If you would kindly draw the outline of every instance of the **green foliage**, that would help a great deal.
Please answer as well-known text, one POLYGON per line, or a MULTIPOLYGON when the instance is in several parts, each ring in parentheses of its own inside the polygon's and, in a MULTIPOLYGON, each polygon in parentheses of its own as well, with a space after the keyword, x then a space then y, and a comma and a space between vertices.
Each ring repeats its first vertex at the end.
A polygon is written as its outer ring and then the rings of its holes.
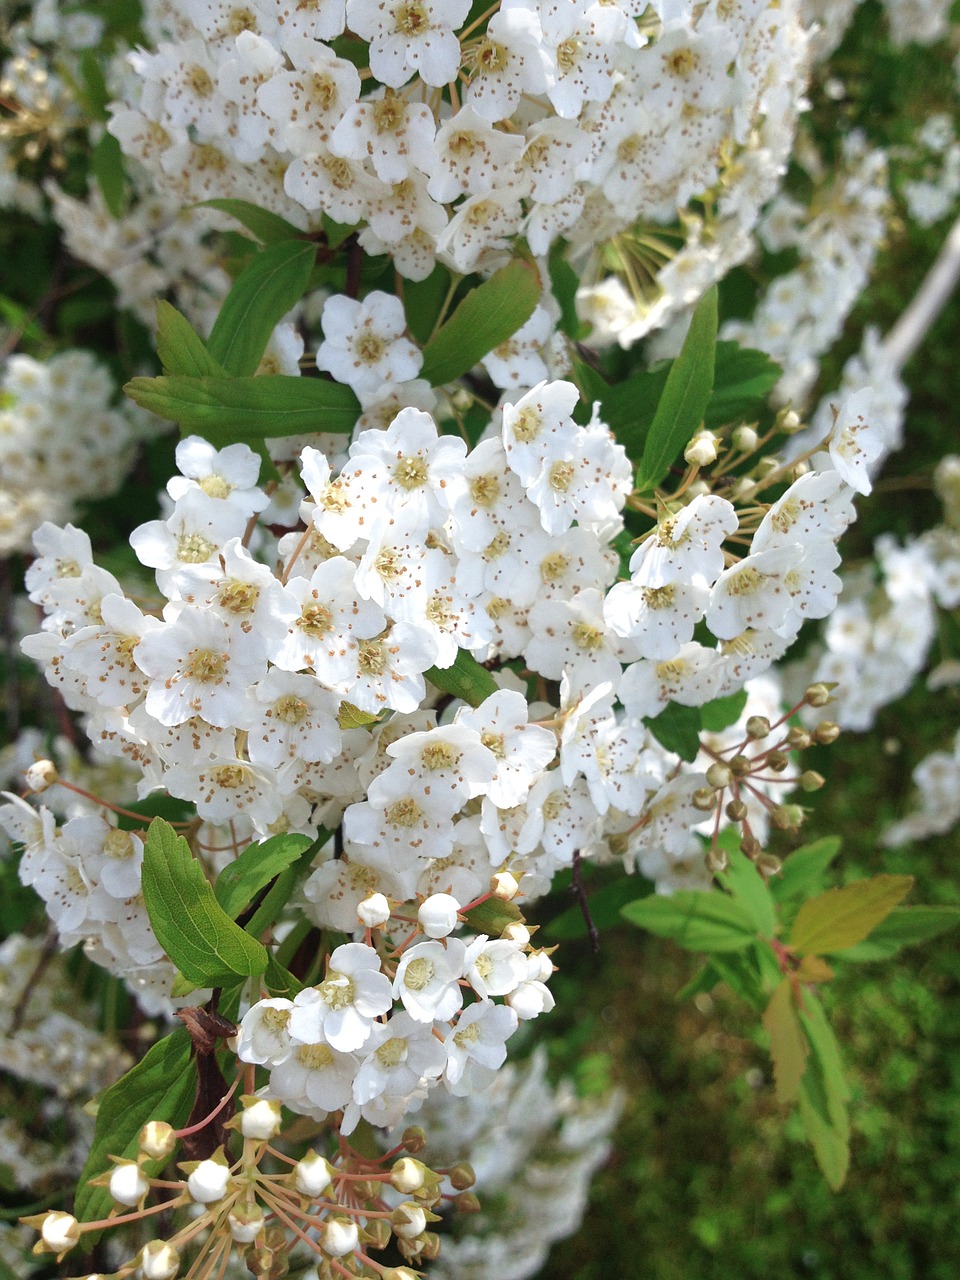
POLYGON ((216 198, 201 203, 198 207, 209 207, 224 213, 233 218, 248 230, 259 241, 264 245, 273 245, 298 239, 303 235, 295 226, 278 215, 247 201, 239 199, 216 198))
POLYGON ((712 892, 678 891, 668 896, 651 895, 622 907, 622 914, 627 920, 661 937, 670 938, 687 949, 706 952, 722 952, 742 950, 756 941, 757 929, 751 913, 733 898, 712 892))
POLYGON ((164 299, 157 302, 157 326, 156 333, 157 353, 166 374, 197 378, 226 376, 223 367, 210 353, 206 345, 184 316, 164 299))
POLYGON ((260 891, 264 888, 282 871, 297 860, 313 843, 307 836, 291 833, 283 833, 259 843, 250 844, 236 860, 224 867, 214 886, 215 897, 228 916, 235 920, 249 905, 260 891))
POLYGON ((761 416, 766 410, 767 397, 782 375, 782 368, 764 352, 741 347, 736 342, 720 341, 716 343, 716 352, 713 389, 704 414, 706 428, 716 429, 732 422, 737 422, 761 416))
POLYGON ((700 749, 701 711, 696 707, 689 707, 673 702, 667 704, 657 716, 645 720, 646 726, 659 743, 668 750, 674 752, 687 762, 695 761, 700 749))
POLYGON ((119 142, 111 134, 104 132, 91 155, 91 163, 93 172, 107 207, 115 218, 120 218, 125 214, 127 198, 127 187, 122 154, 119 142))
POLYGON ((863 941, 890 913, 912 887, 913 877, 881 875, 869 880, 856 882, 843 888, 829 890, 805 902, 795 918, 790 936, 790 946, 802 955, 820 955, 843 951, 863 941))
POLYGON ((478 706, 488 697, 497 692, 499 687, 493 677, 468 651, 460 649, 452 666, 444 669, 433 667, 425 671, 425 676, 436 688, 460 698, 472 707, 478 706))
POLYGON ((195 987, 227 985, 239 978, 262 974, 267 967, 268 955, 262 944, 236 924, 219 903, 198 862, 193 858, 186 840, 160 817, 150 824, 144 848, 142 879, 144 899, 151 924, 161 946, 187 982, 195 987))

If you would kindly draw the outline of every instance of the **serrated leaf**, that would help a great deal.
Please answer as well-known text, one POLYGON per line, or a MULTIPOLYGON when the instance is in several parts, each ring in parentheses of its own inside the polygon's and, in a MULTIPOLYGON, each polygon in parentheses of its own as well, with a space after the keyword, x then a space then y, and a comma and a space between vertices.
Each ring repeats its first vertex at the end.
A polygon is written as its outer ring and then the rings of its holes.
POLYGON ((342 729, 351 729, 367 727, 371 724, 378 722, 378 715, 362 711, 351 703, 342 701, 337 716, 338 725, 342 729))
POLYGON ((741 997, 758 1012, 764 1008, 767 998, 761 973, 761 958, 770 953, 768 947, 753 946, 741 951, 712 955, 710 963, 717 975, 733 992, 741 997))
POLYGON ((750 915, 760 936, 770 939, 777 929, 777 915, 774 901, 763 877, 752 862, 737 848, 727 850, 728 867, 717 876, 719 884, 732 894, 750 915))
POLYGON ((886 918, 912 887, 913 877, 882 875, 837 889, 831 889, 804 903, 799 910, 793 923, 789 940, 791 948, 801 954, 819 955, 842 951, 862 941, 886 918))
POLYGON ((715 285, 703 297, 695 310, 688 333, 680 353, 671 367, 646 439, 636 481, 639 491, 648 491, 660 484, 677 458, 701 425, 713 389, 717 324, 717 290, 715 285))
POLYGON ((850 1091, 845 1079, 839 1046, 820 1003, 812 992, 806 991, 798 1016, 812 1050, 799 1092, 800 1111, 805 1130, 814 1148, 818 1162, 832 1188, 837 1190, 844 1181, 849 1163, 849 1121, 847 1107, 850 1091))
POLYGON ((209 207, 224 213, 233 218, 248 230, 264 245, 275 244, 302 238, 305 233, 278 215, 245 200, 224 198, 217 198, 202 202, 197 207, 209 207))
POLYGON ((785 977, 776 988, 762 1018, 763 1025, 770 1038, 770 1052, 773 1065, 777 1100, 783 1104, 791 1102, 796 1098, 807 1061, 809 1047, 798 1017, 794 1002, 793 986, 789 978, 785 977))
POLYGON ((522 919, 520 909, 512 902, 492 897, 480 903, 464 913, 464 918, 471 929, 495 938, 499 937, 507 926, 522 919))
POLYGON ((91 163, 93 172, 109 212, 117 219, 123 217, 126 209, 126 197, 127 191, 123 155, 119 141, 111 134, 104 132, 92 152, 91 163))
POLYGON ((349 388, 323 379, 277 375, 268 377, 185 377, 135 378, 123 388, 132 400, 163 418, 179 423, 182 428, 197 432, 218 447, 237 441, 255 442, 268 438, 324 431, 345 433, 352 430, 362 410, 349 388))
POLYGON ((305 294, 309 286, 316 256, 316 247, 312 242, 296 239, 270 245, 258 253, 236 281, 223 303, 207 343, 210 354, 233 376, 244 377, 255 373, 274 328, 305 294))
POLYGON ((263 974, 268 962, 268 954, 261 943, 233 922, 218 902, 198 862, 193 858, 187 841, 162 819, 156 818, 150 824, 144 847, 142 885, 146 909, 158 941, 168 956, 187 980, 199 986, 221 987, 239 978, 263 974))
POLYGON ((156 332, 157 352, 164 370, 170 374, 194 378, 211 377, 226 377, 225 371, 209 352, 206 345, 184 316, 169 303, 162 299, 157 302, 157 325, 156 332))
POLYGON ((424 363, 419 375, 435 386, 451 382, 474 367, 482 358, 514 335, 530 318, 542 295, 538 271, 532 263, 517 259, 494 273, 489 279, 470 291, 423 350, 424 363))
MULTIPOLYGON (((141 1127, 149 1120, 164 1120, 175 1128, 181 1128, 189 1119, 196 1092, 196 1075, 191 1063, 191 1041, 185 1028, 179 1028, 150 1048, 142 1060, 106 1091, 99 1100, 94 1138, 84 1169, 80 1176, 73 1211, 80 1221, 97 1221, 108 1214, 114 1203, 107 1187, 91 1187, 89 1180, 109 1169, 111 1155, 134 1160, 138 1153, 137 1139, 141 1127)), ((147 1173, 155 1176, 163 1165, 162 1161, 149 1161, 145 1167, 147 1173)))
POLYGON ((714 387, 704 415, 706 428, 712 429, 746 418, 755 418, 764 410, 768 396, 782 375, 782 368, 765 353, 754 349, 740 347, 736 342, 720 341, 716 344, 714 387))
POLYGON ((644 722, 657 741, 669 751, 675 752, 684 761, 693 762, 699 753, 701 724, 700 711, 698 707, 687 707, 671 701, 656 717, 647 718, 644 722))
POLYGON ((249 845, 235 861, 223 868, 214 887, 215 897, 230 918, 235 919, 253 900, 260 891, 284 869, 299 858, 312 842, 308 836, 295 833, 283 833, 256 844, 249 845))
POLYGON ((452 666, 442 669, 433 667, 424 672, 425 676, 436 688, 460 698, 474 708, 479 706, 485 699, 498 691, 498 686, 492 676, 468 651, 460 649, 452 666))
POLYGON ((653 895, 625 905, 620 912, 627 920, 659 936, 669 938, 689 950, 709 952, 739 951, 757 940, 757 929, 749 913, 739 903, 719 892, 699 891, 680 891, 668 896, 653 895))
POLYGON ((844 959, 862 962, 886 959, 896 955, 902 948, 922 943, 932 939, 960 924, 960 906, 932 906, 897 907, 872 931, 866 940, 844 952, 844 959))
MULTIPOLYGON (((586 895, 591 920, 599 931, 622 924, 621 907, 637 898, 638 887, 637 876, 619 877, 614 882, 586 895)), ((552 940, 569 941, 586 937, 588 932, 586 920, 581 905, 577 902, 544 926, 544 931, 552 940)), ((654 886, 649 885, 650 892, 654 886)))
POLYGON ((771 882, 771 890, 776 900, 782 902, 794 899, 821 885, 828 867, 837 855, 841 846, 841 838, 832 836, 823 838, 797 849, 785 859, 781 871, 771 882))
POLYGON ((736 693, 709 701, 699 708, 703 730, 713 733, 718 733, 736 723, 740 718, 747 701, 747 691, 743 689, 736 693))

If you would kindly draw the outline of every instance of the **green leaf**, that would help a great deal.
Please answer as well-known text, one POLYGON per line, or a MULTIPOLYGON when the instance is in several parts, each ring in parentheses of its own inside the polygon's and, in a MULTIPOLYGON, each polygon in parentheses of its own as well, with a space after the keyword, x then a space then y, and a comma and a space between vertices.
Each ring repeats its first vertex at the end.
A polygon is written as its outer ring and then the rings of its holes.
MULTIPOLYGON (((137 1137, 142 1126, 150 1120, 164 1121, 176 1128, 183 1127, 190 1116, 196 1092, 196 1074, 191 1063, 191 1040, 185 1028, 180 1027, 151 1047, 141 1061, 105 1092, 99 1100, 94 1138, 84 1169, 80 1176, 73 1212, 82 1221, 97 1221, 109 1213, 114 1203, 107 1187, 91 1187, 89 1180, 102 1174, 110 1167, 109 1155, 135 1160, 138 1153, 137 1137)), ((144 1171, 155 1177, 164 1161, 148 1161, 144 1171)))
POLYGON ((278 215, 245 200, 238 199, 217 198, 202 202, 197 207, 209 207, 224 213, 233 218, 248 230, 264 245, 271 245, 298 239, 303 237, 305 233, 278 215))
POLYGON ((723 980, 711 959, 699 970, 689 982, 685 984, 677 994, 676 998, 678 1002, 684 1002, 699 994, 711 992, 716 985, 723 980))
POLYGON ((192 855, 187 841, 161 818, 150 823, 144 849, 142 884, 147 912, 160 945, 185 978, 196 986, 223 987, 237 978, 262 974, 267 967, 268 955, 261 943, 234 923, 217 901, 200 865, 192 855))
POLYGON ((710 963, 717 976, 718 980, 722 980, 728 987, 758 1011, 764 1008, 767 998, 760 970, 760 957, 769 952, 769 948, 753 946, 743 951, 712 955, 710 963))
POLYGON ((841 845, 841 838, 832 836, 822 838, 791 853, 785 860, 780 874, 771 881, 771 890, 775 899, 781 903, 806 895, 811 889, 818 888, 823 884, 826 871, 839 852, 841 845))
POLYGON ((913 877, 882 875, 840 888, 829 890, 804 903, 798 912, 791 930, 789 946, 801 954, 822 955, 844 950, 862 941, 885 919, 912 887, 913 877))
POLYGON ((156 331, 157 351, 163 368, 170 374, 196 378, 226 376, 223 368, 210 354, 203 340, 195 331, 187 319, 168 302, 162 299, 157 302, 157 327, 156 331))
POLYGON ((264 985, 271 996, 292 999, 303 989, 304 985, 271 955, 263 980, 264 985))
POLYGON ((781 1103, 790 1103, 796 1098, 805 1069, 809 1050, 808 1042, 803 1032, 794 1003, 793 985, 789 978, 784 977, 775 990, 762 1018, 763 1025, 769 1036, 777 1099, 781 1103))
POLYGON ((93 150, 91 158, 92 170, 109 212, 116 218, 121 218, 125 214, 127 190, 122 151, 118 140, 111 134, 104 132, 93 150))
POLYGON ((323 431, 347 433, 352 430, 361 411, 353 392, 348 388, 322 379, 277 375, 266 377, 185 377, 135 378, 123 388, 132 400, 161 417, 179 423, 182 429, 195 431, 219 447, 238 440, 250 442, 266 438, 323 431))
POLYGON ((551 247, 548 259, 548 270, 552 293, 560 309, 559 329, 574 340, 579 338, 584 330, 577 314, 575 300, 580 281, 579 277, 564 256, 566 246, 564 240, 556 239, 551 247))
POLYGON ((583 399, 589 403, 599 401, 601 405, 601 416, 634 463, 640 459, 649 429, 668 378, 670 365, 665 364, 655 369, 641 372, 617 384, 608 384, 599 373, 582 362, 574 360, 575 379, 582 389, 583 399))
POLYGON ((114 96, 107 84, 99 51, 91 48, 83 50, 79 57, 79 69, 82 82, 78 87, 84 112, 93 119, 105 121, 109 118, 107 107, 114 96))
POLYGON ((529 319, 540 299, 541 289, 539 275, 533 263, 518 259, 499 270, 465 296, 451 316, 424 348, 424 363, 420 375, 434 386, 451 382, 471 369, 481 359, 515 334, 529 319))
POLYGON ((214 894, 221 907, 231 919, 235 919, 270 881, 298 858, 313 843, 308 836, 294 833, 285 833, 270 838, 261 843, 249 845, 235 861, 223 868, 214 887, 214 894))
POLYGON ((636 481, 638 490, 647 491, 659 485, 667 474, 670 466, 680 454, 701 425, 713 389, 717 322, 717 290, 715 285, 703 297, 697 307, 681 352, 671 366, 654 418, 647 435, 636 481))
POLYGON ((842 1059, 837 1041, 820 1004, 812 992, 805 991, 803 1006, 799 1011, 799 1019, 812 1050, 799 1090, 800 1112, 805 1131, 814 1148, 820 1166, 832 1188, 839 1189, 845 1178, 849 1162, 849 1121, 847 1108, 850 1092, 844 1076, 842 1059))
POLYGON ((749 913, 738 902, 718 892, 700 891, 679 891, 668 896, 652 895, 624 906, 621 913, 627 920, 661 937, 671 938, 686 949, 707 952, 724 952, 741 950, 757 940, 757 929, 749 913))
MULTIPOLYGON (((586 894, 591 919, 598 930, 611 928, 621 924, 621 910, 623 906, 637 899, 638 884, 637 877, 620 875, 613 883, 605 885, 595 892, 586 894)), ((587 924, 581 905, 577 902, 543 926, 550 939, 561 941, 576 940, 587 936, 587 924)))
POLYGON ((844 959, 863 962, 887 959, 897 954, 902 948, 928 941, 960 924, 960 906, 933 906, 897 907, 872 931, 867 939, 844 952, 844 959))
POLYGON ((221 308, 207 344, 209 352, 230 374, 240 377, 254 375, 275 326, 305 294, 309 286, 316 255, 316 247, 312 242, 296 239, 270 245, 257 255, 236 281, 221 308))
POLYGON ((339 248, 357 229, 355 225, 338 223, 331 218, 325 212, 321 212, 321 222, 328 248, 333 249, 339 248))
POLYGON ((464 918, 471 929, 495 938, 499 937, 507 926, 522 919, 522 913, 515 903, 492 897, 480 903, 464 913, 464 918))
POLYGON ((700 709, 696 707, 687 707, 671 701, 656 717, 646 719, 644 723, 660 744, 670 751, 674 752, 687 762, 693 762, 699 754, 701 721, 700 709))
POLYGON ((460 698, 473 707, 477 707, 488 697, 497 692, 499 687, 489 672, 467 651, 459 649, 454 663, 450 667, 441 669, 433 667, 424 672, 425 676, 436 688, 460 698))
POLYGON ((765 408, 768 396, 782 375, 782 368, 765 353, 757 350, 741 347, 735 342, 721 341, 716 344, 715 374, 713 391, 704 415, 705 425, 711 430, 732 422, 759 417, 765 408))
POLYGON ((699 708, 703 730, 713 733, 718 733, 734 724, 739 720, 747 701, 747 690, 742 690, 731 695, 711 700, 699 708))
POLYGON ((447 268, 438 263, 423 281, 405 281, 403 301, 408 328, 416 341, 422 344, 427 342, 439 318, 450 287, 451 275, 447 268))
POLYGON ((718 881, 741 904, 751 917, 759 934, 766 939, 772 937, 777 928, 777 915, 774 901, 763 877, 754 864, 737 848, 727 850, 728 865, 726 870, 717 876, 718 881))

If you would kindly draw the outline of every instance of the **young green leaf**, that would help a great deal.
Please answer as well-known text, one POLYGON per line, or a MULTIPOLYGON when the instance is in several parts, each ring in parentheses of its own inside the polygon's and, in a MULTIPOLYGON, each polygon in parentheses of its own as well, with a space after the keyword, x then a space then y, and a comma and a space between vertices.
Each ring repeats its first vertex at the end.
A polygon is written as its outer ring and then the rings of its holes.
POLYGON ((718 733, 734 724, 739 720, 747 701, 747 690, 741 690, 736 693, 709 701, 699 708, 703 730, 713 733, 718 733))
POLYGON ((479 933, 485 933, 493 937, 498 937, 508 925, 515 923, 522 918, 520 910, 514 903, 491 897, 480 903, 464 913, 464 918, 471 929, 479 933))
POLYGON ((118 141, 113 135, 104 132, 94 149, 91 158, 92 169, 108 210, 116 218, 121 218, 125 214, 127 189, 122 150, 118 141))
POLYGON ((729 423, 759 416, 765 408, 768 396, 782 375, 782 368, 765 353, 754 349, 742 348, 735 342, 719 341, 716 346, 715 374, 713 392, 704 415, 706 428, 714 429, 729 423))
POLYGON ((549 253, 548 262, 548 271, 553 295, 560 309, 559 328, 568 336, 575 340, 579 338, 584 330, 576 311, 576 295, 580 282, 579 275, 570 265, 564 256, 565 243, 559 239, 554 241, 549 253))
POLYGON ((802 905, 793 923, 789 941, 791 948, 801 954, 822 955, 844 950, 864 940, 881 921, 885 919, 909 891, 913 883, 913 877, 882 875, 820 894, 802 905))
POLYGON ((296 239, 270 245, 257 254, 233 285, 222 306, 207 343, 209 353, 231 374, 239 377, 250 376, 255 373, 273 329, 303 296, 309 286, 316 255, 316 247, 312 242, 296 239))
POLYGON ((738 952, 714 953, 709 962, 716 974, 718 980, 722 981, 736 994, 745 1000, 757 1012, 761 1012, 768 1000, 762 974, 763 956, 771 954, 768 947, 754 945, 738 952))
POLYGON ((674 752, 687 762, 695 761, 700 749, 700 737, 701 721, 699 708, 682 706, 681 704, 671 702, 655 717, 650 718, 645 721, 647 727, 660 744, 670 751, 674 752))
POLYGON ((777 927, 777 915, 774 901, 763 877, 752 862, 737 847, 727 850, 728 867, 717 876, 718 881, 744 908, 750 915, 760 936, 767 938, 772 937, 777 927))
POLYGON ((209 207, 224 213, 233 218, 248 230, 264 245, 270 245, 302 238, 305 233, 278 215, 242 199, 215 198, 202 202, 196 207, 209 207))
POLYGON ((186 841, 165 820, 157 818, 150 824, 144 849, 142 884, 147 912, 160 945, 185 978, 196 986, 222 987, 238 977, 260 975, 268 964, 268 955, 263 945, 234 922, 219 903, 186 841))
POLYGON ((717 290, 715 285, 703 297, 697 307, 680 354, 671 366, 653 421, 647 434, 636 482, 638 490, 648 491, 660 484, 674 461, 682 452, 702 423, 713 387, 717 325, 717 290))
POLYGON ((430 274, 423 281, 406 281, 404 288, 404 310, 409 330, 414 339, 421 344, 427 342, 439 318, 451 284, 451 275, 447 268, 438 263, 430 274))
POLYGON ((657 368, 636 373, 624 381, 610 385, 586 365, 579 365, 580 370, 589 370, 584 377, 579 378, 588 401, 599 400, 601 404, 601 416, 635 464, 641 458, 650 426, 654 418, 669 375, 670 364, 657 368))
POLYGON ((220 874, 214 887, 214 894, 220 905, 231 919, 235 919, 270 881, 298 858, 311 843, 309 836, 295 833, 283 833, 258 844, 250 844, 234 862, 227 865, 220 874))
POLYGON ((479 360, 512 337, 530 318, 541 297, 540 279, 535 265, 517 258, 467 294, 451 316, 424 348, 424 362, 420 375, 433 385, 449 383, 470 370, 479 360))
POLYGON ((719 892, 701 891, 679 891, 668 896, 652 895, 627 904, 620 913, 629 921, 659 936, 672 939, 688 950, 711 952, 724 952, 741 950, 757 940, 757 929, 750 915, 741 904, 719 892))
MULTIPOLYGON (((149 1120, 165 1121, 175 1128, 182 1127, 189 1119, 196 1092, 196 1073, 191 1062, 191 1040, 185 1028, 180 1027, 151 1047, 141 1061, 109 1088, 99 1100, 94 1138, 84 1169, 80 1176, 74 1206, 74 1213, 80 1221, 96 1221, 107 1216, 114 1204, 107 1187, 91 1187, 89 1180, 102 1174, 109 1168, 111 1155, 126 1159, 137 1159, 139 1130, 149 1120)), ((149 1161, 144 1171, 155 1176, 164 1162, 149 1161)))
POLYGON ((774 898, 781 903, 800 897, 823 884, 826 871, 839 852, 841 844, 840 837, 831 836, 822 838, 796 850, 785 859, 780 873, 771 882, 771 888, 774 898))
POLYGON ((157 302, 157 327, 156 332, 157 352, 164 370, 171 375, 180 375, 193 378, 212 377, 225 377, 225 372, 222 367, 210 354, 203 340, 195 331, 187 319, 168 302, 162 299, 157 302))
POLYGON ((436 688, 460 698, 471 706, 476 707, 499 689, 496 682, 487 670, 468 652, 460 649, 452 666, 442 669, 433 667, 424 672, 425 676, 436 688))
POLYGON ((902 948, 925 942, 957 926, 960 922, 960 906, 932 906, 897 907, 872 931, 867 939, 844 952, 844 959, 862 962, 886 959, 896 955, 902 948))
POLYGON ((843 1184, 849 1165, 849 1121, 845 1105, 839 1109, 832 1105, 819 1060, 812 1054, 800 1082, 798 1094, 800 1116, 807 1137, 813 1147, 818 1164, 831 1188, 838 1191, 843 1184))
POLYGON ((267 377, 185 377, 135 378, 123 389, 137 403, 161 417, 179 423, 182 429, 196 431, 219 448, 237 440, 252 442, 272 437, 318 432, 351 432, 361 411, 355 396, 349 388, 322 379, 276 375, 267 377))
POLYGON ((762 1021, 770 1039, 770 1051, 773 1064, 777 1100, 781 1103, 790 1103, 796 1098, 807 1061, 809 1047, 798 1017, 794 1001, 793 986, 789 978, 784 977, 776 989, 763 1015, 762 1021))

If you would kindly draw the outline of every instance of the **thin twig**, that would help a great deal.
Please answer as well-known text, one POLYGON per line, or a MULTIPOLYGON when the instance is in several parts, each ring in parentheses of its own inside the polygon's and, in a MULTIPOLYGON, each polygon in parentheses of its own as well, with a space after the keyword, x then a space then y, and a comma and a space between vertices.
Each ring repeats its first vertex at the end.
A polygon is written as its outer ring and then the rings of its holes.
POLYGON ((933 265, 927 274, 917 293, 883 341, 885 352, 897 370, 901 369, 915 353, 949 300, 960 279, 960 219, 957 219, 949 233, 933 265))

